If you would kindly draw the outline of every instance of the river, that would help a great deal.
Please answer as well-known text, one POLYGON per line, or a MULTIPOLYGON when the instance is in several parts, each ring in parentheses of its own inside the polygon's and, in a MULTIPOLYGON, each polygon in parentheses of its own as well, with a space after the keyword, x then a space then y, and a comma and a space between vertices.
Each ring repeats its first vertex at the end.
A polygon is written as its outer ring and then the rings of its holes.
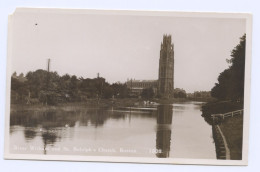
POLYGON ((11 113, 10 124, 10 153, 19 154, 77 155, 94 156, 112 156, 135 157, 181 158, 200 159, 216 159, 215 147, 212 136, 212 129, 210 125, 206 123, 201 115, 200 107, 202 103, 196 102, 185 102, 183 103, 175 103, 170 105, 166 105, 135 107, 127 107, 115 108, 111 107, 101 108, 97 108, 85 107, 80 110, 70 111, 48 111, 44 112, 34 111, 17 111, 11 113))

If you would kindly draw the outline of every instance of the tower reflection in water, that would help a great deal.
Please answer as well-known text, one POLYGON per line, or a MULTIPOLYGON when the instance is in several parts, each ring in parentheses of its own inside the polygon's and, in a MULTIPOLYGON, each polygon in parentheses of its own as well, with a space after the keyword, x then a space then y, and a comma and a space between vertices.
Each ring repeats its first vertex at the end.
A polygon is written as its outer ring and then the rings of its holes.
POLYGON ((158 150, 156 154, 157 157, 160 158, 165 158, 169 157, 170 152, 171 138, 172 117, 173 113, 173 106, 171 105, 159 105, 157 108, 157 124, 156 143, 156 149, 158 150))

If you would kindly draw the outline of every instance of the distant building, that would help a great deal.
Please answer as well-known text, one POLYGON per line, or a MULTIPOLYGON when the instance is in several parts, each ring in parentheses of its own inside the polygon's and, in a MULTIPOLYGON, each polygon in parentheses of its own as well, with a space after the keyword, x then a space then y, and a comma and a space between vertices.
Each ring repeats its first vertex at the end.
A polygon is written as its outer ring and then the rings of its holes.
POLYGON ((171 42, 171 35, 164 35, 163 37, 163 41, 161 44, 160 57, 159 64, 158 91, 159 96, 163 97, 164 98, 169 98, 173 96, 174 82, 174 48, 172 43, 171 42))
POLYGON ((152 88, 155 94, 157 94, 157 90, 158 82, 157 80, 140 80, 130 79, 130 80, 128 79, 126 83, 128 89, 129 88, 131 91, 132 95, 137 96, 138 96, 142 93, 143 89, 150 88, 152 88))

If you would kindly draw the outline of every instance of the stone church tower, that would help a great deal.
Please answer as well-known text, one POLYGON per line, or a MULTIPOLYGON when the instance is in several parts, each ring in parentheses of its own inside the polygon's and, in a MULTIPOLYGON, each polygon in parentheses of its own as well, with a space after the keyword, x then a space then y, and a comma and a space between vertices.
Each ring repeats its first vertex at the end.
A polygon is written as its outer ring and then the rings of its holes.
POLYGON ((159 70, 158 89, 158 95, 162 97, 163 98, 169 98, 173 97, 174 81, 174 47, 172 43, 171 42, 171 35, 164 35, 163 37, 163 41, 161 44, 160 56, 159 65, 159 70))

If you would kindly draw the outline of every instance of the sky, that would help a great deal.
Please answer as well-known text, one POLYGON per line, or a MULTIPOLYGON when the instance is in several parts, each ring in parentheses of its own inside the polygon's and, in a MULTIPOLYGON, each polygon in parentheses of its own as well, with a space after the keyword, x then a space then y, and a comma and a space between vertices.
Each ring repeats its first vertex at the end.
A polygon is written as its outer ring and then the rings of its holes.
POLYGON ((164 34, 171 35, 174 46, 174 88, 185 88, 186 92, 201 91, 210 91, 216 82, 219 74, 230 65, 225 60, 230 58, 231 50, 239 43, 239 39, 246 31, 246 20, 237 18, 179 17, 166 16, 122 15, 103 15, 99 14, 44 12, 17 12, 13 15, 11 57, 11 71, 25 74, 30 71, 34 71, 38 69, 47 69, 47 59, 51 58, 51 71, 57 71, 59 75, 69 74, 85 78, 92 78, 96 77, 98 73, 110 83, 119 82, 125 83, 128 78, 143 80, 158 79, 159 62, 160 54, 160 45, 164 34))

